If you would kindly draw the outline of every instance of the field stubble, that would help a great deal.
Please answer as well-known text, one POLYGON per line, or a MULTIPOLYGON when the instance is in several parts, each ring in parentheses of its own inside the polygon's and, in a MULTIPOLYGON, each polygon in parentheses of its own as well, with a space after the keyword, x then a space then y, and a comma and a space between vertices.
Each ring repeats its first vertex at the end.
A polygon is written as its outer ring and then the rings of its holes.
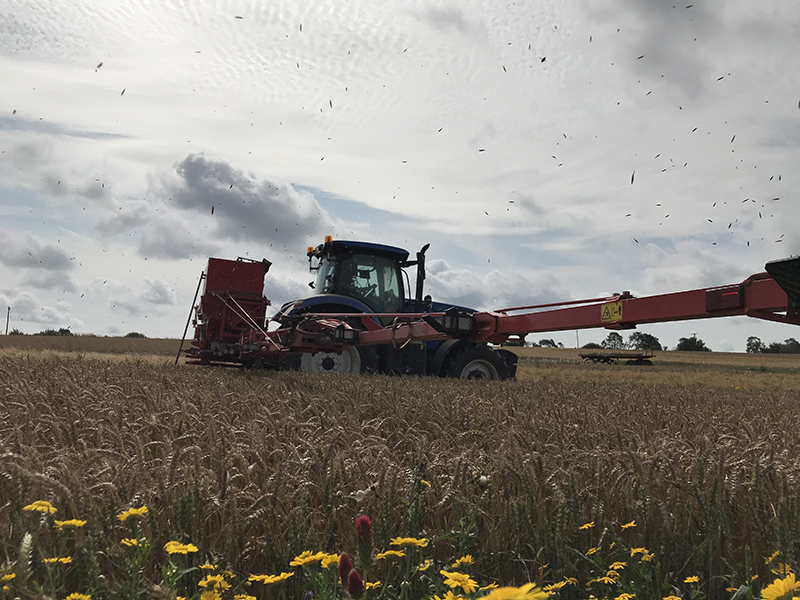
POLYGON ((24 531, 19 518, 21 507, 38 498, 63 506, 63 518, 88 519, 86 533, 98 548, 118 545, 123 533, 114 516, 137 496, 151 509, 147 520, 156 546, 172 539, 194 542, 205 557, 240 572, 280 572, 292 557, 309 548, 337 552, 352 542, 352 521, 361 512, 373 517, 377 548, 388 549, 390 536, 430 536, 443 560, 455 553, 470 553, 479 558, 474 571, 485 580, 520 583, 535 580, 540 566, 547 564, 552 577, 589 577, 586 550, 624 534, 627 546, 645 546, 656 553, 661 573, 681 577, 700 574, 712 598, 755 574, 768 575, 763 559, 779 549, 787 562, 794 562, 800 540, 798 376, 783 373, 781 386, 763 385, 748 372, 714 372, 707 380, 677 379, 638 369, 524 364, 519 381, 491 382, 379 377, 330 377, 171 366, 169 359, 99 360, 81 354, 0 352, 0 541, 7 563, 14 560, 24 531), (618 525, 635 520, 637 526, 620 533, 618 525), (592 520, 598 527, 581 531, 578 526, 592 520))

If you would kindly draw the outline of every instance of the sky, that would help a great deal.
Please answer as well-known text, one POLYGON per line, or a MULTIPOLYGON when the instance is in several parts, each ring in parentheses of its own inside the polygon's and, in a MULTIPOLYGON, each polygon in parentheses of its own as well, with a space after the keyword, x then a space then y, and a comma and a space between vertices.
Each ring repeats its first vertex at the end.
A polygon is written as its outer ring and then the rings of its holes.
MULTIPOLYGON (((794 3, 775 0, 695 0, 693 4, 651 0, 444 1, 122 0, 0 0, 0 312, 10 311, 10 328, 30 333, 52 328, 101 335, 181 336, 207 257, 270 259, 264 294, 276 305, 310 294, 306 250, 328 236, 397 245, 413 252, 429 242, 427 290, 434 298, 483 310, 601 296, 627 290, 639 296, 740 282, 772 260, 800 253, 800 174, 800 13, 794 3)), ((742 352, 751 334, 767 343, 799 336, 796 327, 740 317, 642 326, 672 348, 680 338, 696 335, 714 350, 742 352)), ((529 342, 547 337, 571 346, 604 340, 607 330, 528 335, 529 342)))

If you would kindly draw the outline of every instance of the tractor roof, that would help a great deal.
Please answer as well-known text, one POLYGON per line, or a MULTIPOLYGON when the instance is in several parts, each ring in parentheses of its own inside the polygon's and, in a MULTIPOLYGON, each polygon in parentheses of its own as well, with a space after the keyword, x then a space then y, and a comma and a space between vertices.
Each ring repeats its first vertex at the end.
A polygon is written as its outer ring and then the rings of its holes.
POLYGON ((409 255, 408 251, 401 248, 391 246, 368 242, 337 240, 332 240, 315 249, 315 253, 323 254, 330 251, 334 254, 353 252, 375 255, 382 255, 401 262, 406 261, 409 255))

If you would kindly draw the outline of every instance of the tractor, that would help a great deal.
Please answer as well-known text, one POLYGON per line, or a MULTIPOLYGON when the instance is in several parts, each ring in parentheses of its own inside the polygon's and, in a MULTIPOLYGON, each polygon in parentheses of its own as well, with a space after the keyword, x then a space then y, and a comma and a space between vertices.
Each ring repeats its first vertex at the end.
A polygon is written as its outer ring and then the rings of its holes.
MULTIPOLYGON (((407 314, 440 313, 455 308, 468 313, 478 312, 469 308, 433 301, 429 295, 423 296, 427 244, 409 261, 409 251, 397 247, 367 242, 335 240, 326 235, 325 243, 307 249, 310 271, 317 274, 315 280, 308 284, 316 293, 305 298, 284 304, 274 319, 285 327, 293 326, 308 314, 330 313, 339 315, 352 313, 375 315, 370 317, 377 327, 385 327, 407 314), (407 268, 416 266, 415 296, 410 297, 411 286, 407 268)), ((290 355, 284 362, 287 367, 311 373, 377 373, 419 375, 493 380, 513 378, 516 372, 517 356, 512 352, 467 339, 450 339, 370 346, 347 346, 340 352, 316 352, 290 355)), ((364 329, 363 317, 345 319, 353 328, 364 329)))

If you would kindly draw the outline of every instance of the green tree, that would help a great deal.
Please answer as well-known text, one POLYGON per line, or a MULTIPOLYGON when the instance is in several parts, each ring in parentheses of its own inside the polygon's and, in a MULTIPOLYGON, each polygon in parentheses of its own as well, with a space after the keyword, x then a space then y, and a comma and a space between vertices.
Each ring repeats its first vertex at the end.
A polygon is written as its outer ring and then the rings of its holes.
POLYGON ((641 332, 633 332, 628 339, 628 347, 637 350, 652 350, 661 351, 663 348, 658 338, 650 334, 641 332))
POLYGON ((539 346, 545 348, 557 348, 558 346, 554 340, 552 339, 543 339, 539 341, 539 346))
POLYGON ((143 334, 138 332, 129 332, 123 337, 128 338, 146 338, 146 335, 143 334))
POLYGON ((747 338, 746 353, 763 353, 765 350, 765 345, 757 336, 751 336, 747 338))
POLYGON ((594 342, 590 342, 582 346, 583 349, 600 349, 603 347, 599 344, 594 342))
POLYGON ((601 343, 601 347, 605 349, 625 349, 625 343, 622 337, 619 333, 613 331, 608 334, 605 340, 601 343))
POLYGON ((677 351, 710 351, 703 341, 695 336, 688 338, 680 338, 676 348, 677 351))

